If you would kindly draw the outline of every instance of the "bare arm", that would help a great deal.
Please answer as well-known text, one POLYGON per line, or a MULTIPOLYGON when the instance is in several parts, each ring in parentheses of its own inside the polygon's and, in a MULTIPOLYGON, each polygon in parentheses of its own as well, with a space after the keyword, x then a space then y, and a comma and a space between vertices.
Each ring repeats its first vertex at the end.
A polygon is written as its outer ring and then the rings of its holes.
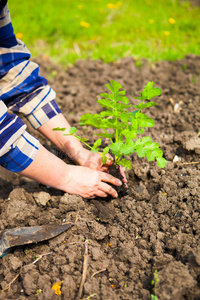
POLYGON ((68 165, 47 150, 41 145, 35 158, 31 164, 25 169, 18 174, 25 176, 46 185, 48 185, 72 194, 77 194, 83 197, 88 198, 94 198, 95 196, 104 197, 110 195, 117 198, 117 192, 109 185, 105 183, 107 182, 111 183, 115 185, 121 185, 121 181, 110 175, 100 171, 95 170, 85 167, 68 165))

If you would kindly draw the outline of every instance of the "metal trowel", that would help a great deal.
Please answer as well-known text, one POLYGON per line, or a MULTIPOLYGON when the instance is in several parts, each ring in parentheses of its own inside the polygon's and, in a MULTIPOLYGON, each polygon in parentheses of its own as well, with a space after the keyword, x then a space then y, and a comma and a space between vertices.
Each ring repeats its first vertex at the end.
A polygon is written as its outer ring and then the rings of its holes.
POLYGON ((64 224, 60 225, 56 224, 51 224, 49 225, 38 226, 28 227, 24 227, 18 228, 8 229, 2 232, 0 236, 0 257, 2 257, 7 254, 9 249, 12 247, 19 246, 27 244, 36 243, 50 239, 60 234, 74 225, 72 224, 64 224))

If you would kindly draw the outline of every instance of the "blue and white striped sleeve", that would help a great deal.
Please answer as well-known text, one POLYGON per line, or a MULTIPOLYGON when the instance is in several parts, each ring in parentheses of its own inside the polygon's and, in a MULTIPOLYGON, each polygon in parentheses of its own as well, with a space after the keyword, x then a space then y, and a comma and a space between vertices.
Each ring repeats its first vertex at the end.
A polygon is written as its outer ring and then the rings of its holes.
POLYGON ((26 130, 26 126, 19 117, 13 114, 9 114, 7 108, 14 112, 21 113, 25 116, 35 129, 39 128, 43 124, 53 117, 61 112, 55 101, 55 93, 48 84, 47 80, 39 75, 39 66, 33 62, 29 61, 30 57, 30 53, 23 43, 15 37, 7 4, 0 13, 0 165, 12 171, 17 172, 21 171, 27 167, 32 162, 36 155, 38 150, 39 144, 38 140, 30 135, 26 130))

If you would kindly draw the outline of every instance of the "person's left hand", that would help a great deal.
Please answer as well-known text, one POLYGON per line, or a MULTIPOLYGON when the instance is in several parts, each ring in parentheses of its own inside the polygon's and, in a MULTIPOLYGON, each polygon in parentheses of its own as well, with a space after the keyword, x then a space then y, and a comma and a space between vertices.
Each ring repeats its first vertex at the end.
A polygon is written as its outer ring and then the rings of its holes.
MULTIPOLYGON (((92 169, 102 171, 106 173, 109 173, 110 168, 113 162, 113 159, 111 155, 109 154, 106 155, 108 158, 105 164, 102 163, 102 157, 98 153, 94 153, 84 148, 77 154, 76 161, 80 166, 88 167, 92 169)), ((124 171, 122 167, 120 167, 120 172, 124 179, 123 180, 123 181, 127 187, 127 180, 124 171)))

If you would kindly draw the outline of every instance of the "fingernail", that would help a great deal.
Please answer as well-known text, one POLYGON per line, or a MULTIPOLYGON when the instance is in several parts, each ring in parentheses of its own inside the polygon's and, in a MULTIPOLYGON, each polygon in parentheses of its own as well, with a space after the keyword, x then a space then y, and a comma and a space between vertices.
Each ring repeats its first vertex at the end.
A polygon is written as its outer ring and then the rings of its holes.
POLYGON ((118 181, 118 185, 122 185, 122 183, 119 179, 118 181))
POLYGON ((117 192, 115 195, 115 198, 119 197, 118 196, 117 192))

